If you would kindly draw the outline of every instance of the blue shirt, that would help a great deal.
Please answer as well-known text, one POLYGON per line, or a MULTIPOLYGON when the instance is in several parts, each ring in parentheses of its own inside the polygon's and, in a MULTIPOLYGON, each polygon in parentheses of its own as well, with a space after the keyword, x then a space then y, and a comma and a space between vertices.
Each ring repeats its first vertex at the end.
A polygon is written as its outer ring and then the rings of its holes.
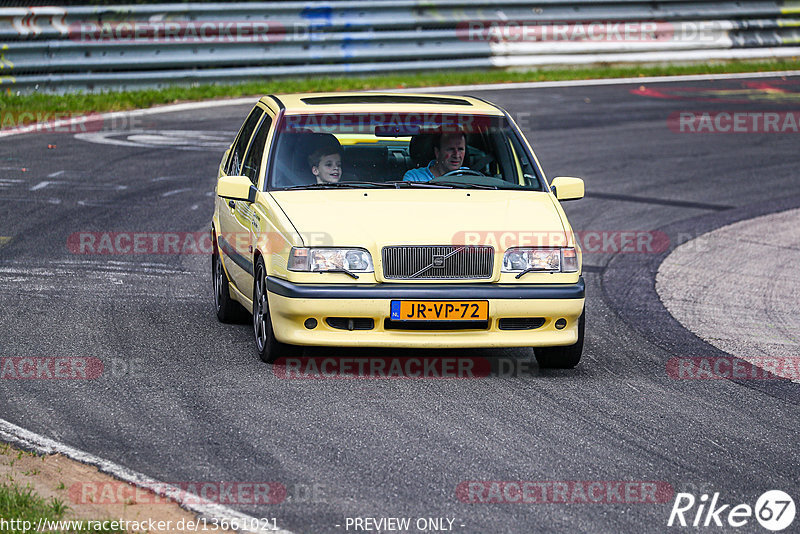
POLYGON ((436 160, 431 160, 427 166, 423 168, 423 167, 412 169, 406 172, 403 178, 404 181, 421 182, 427 182, 433 179, 434 177, 433 173, 430 171, 431 166, 435 164, 436 160))

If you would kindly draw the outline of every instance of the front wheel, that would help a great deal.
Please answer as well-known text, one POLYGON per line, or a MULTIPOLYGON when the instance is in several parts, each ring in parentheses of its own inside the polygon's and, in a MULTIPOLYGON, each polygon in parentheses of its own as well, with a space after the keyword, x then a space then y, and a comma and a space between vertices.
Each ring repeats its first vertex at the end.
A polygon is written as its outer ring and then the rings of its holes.
POLYGON ((575 344, 567 346, 545 347, 538 347, 534 348, 534 353, 537 361, 540 368, 561 369, 571 369, 577 366, 581 358, 584 339, 585 321, 585 309, 579 318, 578 327, 578 339, 575 344))
POLYGON ((253 310, 253 321, 257 352, 261 360, 266 363, 271 363, 279 358, 299 356, 302 352, 303 347, 282 343, 275 338, 269 310, 266 287, 266 272, 263 261, 260 257, 256 265, 254 283, 253 310))

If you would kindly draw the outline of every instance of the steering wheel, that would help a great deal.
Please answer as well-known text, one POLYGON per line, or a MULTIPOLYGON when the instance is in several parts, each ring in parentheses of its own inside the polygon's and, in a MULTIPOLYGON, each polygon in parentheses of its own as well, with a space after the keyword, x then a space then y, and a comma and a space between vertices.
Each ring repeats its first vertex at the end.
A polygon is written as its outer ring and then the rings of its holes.
POLYGON ((473 170, 486 168, 487 166, 496 161, 493 155, 487 154, 482 157, 474 161, 470 161, 470 166, 473 170))
POLYGON ((461 176, 465 175, 485 177, 485 175, 479 171, 468 168, 460 168, 455 170, 450 171, 442 175, 441 177, 457 176, 461 176))

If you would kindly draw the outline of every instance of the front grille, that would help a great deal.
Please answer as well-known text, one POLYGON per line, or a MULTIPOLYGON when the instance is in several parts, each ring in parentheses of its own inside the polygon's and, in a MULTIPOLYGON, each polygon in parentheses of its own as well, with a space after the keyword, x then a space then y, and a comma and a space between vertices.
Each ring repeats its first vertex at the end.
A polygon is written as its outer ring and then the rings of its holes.
POLYGON ((494 260, 494 249, 490 246, 462 246, 444 245, 442 246, 391 246, 383 248, 382 253, 384 277, 388 279, 409 279, 413 280, 438 279, 491 279, 494 260))

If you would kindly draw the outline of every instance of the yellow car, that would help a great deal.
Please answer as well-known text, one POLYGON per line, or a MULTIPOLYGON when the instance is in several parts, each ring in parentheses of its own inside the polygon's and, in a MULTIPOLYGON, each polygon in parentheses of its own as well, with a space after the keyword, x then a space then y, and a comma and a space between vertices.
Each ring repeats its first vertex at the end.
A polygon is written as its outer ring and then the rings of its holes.
POLYGON ((481 347, 533 347, 540 367, 571 368, 579 363, 583 346, 585 285, 581 273, 581 252, 559 201, 583 198, 584 184, 580 178, 557 177, 549 185, 531 147, 507 112, 481 99, 459 96, 377 93, 309 93, 265 96, 255 105, 220 163, 211 233, 214 246, 212 269, 217 317, 227 323, 246 312, 252 314, 257 351, 264 362, 299 354, 303 346, 341 346, 430 348, 481 347))

